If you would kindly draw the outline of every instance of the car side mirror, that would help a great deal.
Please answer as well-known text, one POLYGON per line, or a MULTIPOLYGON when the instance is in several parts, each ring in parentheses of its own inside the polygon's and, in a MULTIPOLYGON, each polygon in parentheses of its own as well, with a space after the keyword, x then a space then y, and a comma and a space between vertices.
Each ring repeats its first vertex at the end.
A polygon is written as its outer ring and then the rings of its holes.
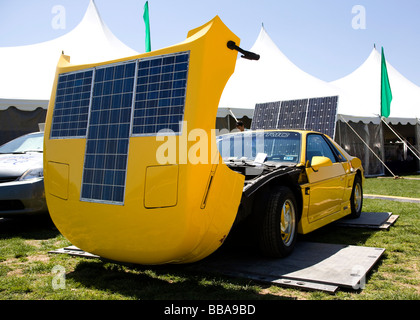
POLYGON ((316 173, 318 171, 320 167, 323 167, 332 166, 332 162, 328 157, 318 156, 314 156, 311 161, 310 166, 316 173))
POLYGON ((350 160, 351 166, 354 170, 361 167, 362 163, 361 165, 361 160, 359 158, 355 157, 350 160))

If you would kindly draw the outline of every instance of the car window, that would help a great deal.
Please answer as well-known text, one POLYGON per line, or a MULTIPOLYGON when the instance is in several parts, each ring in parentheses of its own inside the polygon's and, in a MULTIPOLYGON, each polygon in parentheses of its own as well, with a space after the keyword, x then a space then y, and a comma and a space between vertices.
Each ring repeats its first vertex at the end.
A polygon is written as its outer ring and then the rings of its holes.
POLYGON ((322 156, 327 157, 334 163, 338 161, 334 155, 334 154, 329 145, 320 134, 308 134, 307 138, 306 159, 310 161, 311 161, 313 156, 322 156))
POLYGON ((43 133, 38 133, 36 134, 30 134, 19 137, 0 146, 0 154, 13 153, 23 153, 31 151, 38 152, 43 152, 43 133))
POLYGON ((347 160, 342 151, 335 145, 330 141, 327 139, 325 139, 331 148, 335 155, 337 159, 337 161, 342 162, 346 162, 347 160))
POLYGON ((274 132, 249 132, 223 135, 217 138, 218 149, 224 160, 232 157, 240 159, 240 158, 244 158, 248 160, 254 160, 258 153, 265 153, 267 156, 266 161, 299 163, 300 158, 300 145, 301 135, 295 132, 272 131, 274 132))

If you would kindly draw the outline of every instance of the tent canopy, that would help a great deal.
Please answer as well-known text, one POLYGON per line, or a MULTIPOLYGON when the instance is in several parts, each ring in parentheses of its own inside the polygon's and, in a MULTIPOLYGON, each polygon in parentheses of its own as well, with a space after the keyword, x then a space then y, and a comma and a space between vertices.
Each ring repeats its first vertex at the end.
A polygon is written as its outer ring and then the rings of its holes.
MULTIPOLYGON (((342 118, 356 122, 361 121, 365 123, 380 123, 380 103, 381 54, 374 48, 366 61, 357 69, 347 76, 332 82, 325 82, 301 70, 288 59, 279 49, 262 26, 259 36, 250 51, 260 54, 261 58, 257 61, 238 59, 235 71, 229 80, 221 97, 218 112, 218 117, 224 117, 231 112, 238 118, 245 116, 252 118, 256 103, 261 103, 330 96, 338 95, 338 120, 342 118)), ((393 97, 390 116, 387 121, 392 123, 415 124, 420 117, 420 88, 405 78, 393 67, 387 62, 388 71, 393 97)))
MULTIPOLYGON (((381 75, 381 54, 374 48, 369 56, 363 64, 353 72, 345 77, 332 82, 333 85, 339 88, 340 92, 340 101, 338 107, 338 112, 346 121, 350 120, 356 122, 361 121, 365 123, 371 122, 376 123, 380 123, 381 75)), ((388 122, 395 124, 399 122, 402 124, 415 124, 420 117, 420 88, 408 80, 402 75, 391 65, 387 61, 387 67, 390 84, 393 96, 390 115, 387 119, 388 122)))
POLYGON ((110 60, 123 57, 137 55, 138 53, 124 44, 117 38, 113 34, 103 21, 100 16, 93 0, 91 0, 83 19, 73 30, 62 36, 52 40, 35 44, 15 47, 0 47, 0 110, 6 109, 10 106, 14 106, 21 110, 31 111, 39 107, 47 109, 48 101, 50 97, 57 63, 62 52, 71 57, 71 62, 77 64, 84 64, 110 60))
POLYGON ((331 96, 337 95, 338 91, 330 84, 314 77, 300 69, 294 64, 282 53, 269 36, 263 26, 256 41, 250 50, 260 55, 260 59, 256 61, 239 58, 236 64, 235 72, 229 80, 221 97, 218 112, 218 117, 224 117, 230 113, 229 108, 237 118, 241 118, 245 116, 252 118, 256 102, 260 103, 298 99, 331 96))

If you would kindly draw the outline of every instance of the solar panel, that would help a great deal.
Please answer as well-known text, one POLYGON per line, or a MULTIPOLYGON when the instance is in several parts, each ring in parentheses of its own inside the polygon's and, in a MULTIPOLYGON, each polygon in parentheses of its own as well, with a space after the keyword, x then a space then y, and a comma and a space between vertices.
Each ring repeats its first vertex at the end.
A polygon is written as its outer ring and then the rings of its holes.
POLYGON ((56 94, 55 105, 52 122, 51 138, 58 138, 81 137, 86 135, 91 88, 92 86, 93 70, 83 70, 85 71, 62 74, 58 77, 58 81, 56 94))
POLYGON ((175 133, 180 133, 182 128, 180 126, 183 120, 189 61, 189 52, 180 52, 182 53, 160 56, 141 60, 138 65, 138 69, 136 93, 134 106, 133 127, 133 135, 154 135, 163 130, 169 130, 175 133))
POLYGON ((261 129, 301 129, 318 131, 328 135, 334 138, 338 100, 338 96, 325 97, 295 100, 256 104, 251 126, 252 130, 261 129))
POLYGON ((124 63, 97 68, 95 73, 91 107, 86 145, 81 196, 82 200, 86 201, 124 203, 124 198, 130 128, 132 104, 136 66, 136 60, 124 63))
POLYGON ((281 129, 304 129, 305 127, 306 112, 308 101, 308 99, 302 99, 298 100, 284 101, 281 104, 281 108, 280 112, 278 116, 278 122, 276 128, 281 129))
POLYGON ((271 102, 265 103, 257 104, 255 108, 254 115, 251 125, 251 130, 260 129, 275 129, 277 126, 278 114, 279 114, 281 102, 271 102))
POLYGON ((318 131, 333 137, 335 132, 335 128, 337 109, 338 96, 334 96, 332 97, 327 97, 310 99, 309 102, 307 114, 307 119, 305 127, 306 129, 311 130, 318 131))

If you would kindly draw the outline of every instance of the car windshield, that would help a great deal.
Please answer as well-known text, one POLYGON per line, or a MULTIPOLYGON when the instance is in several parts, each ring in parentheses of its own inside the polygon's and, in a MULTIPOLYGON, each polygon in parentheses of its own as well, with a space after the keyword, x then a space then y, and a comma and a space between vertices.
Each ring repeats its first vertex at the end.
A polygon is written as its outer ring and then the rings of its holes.
POLYGON ((33 152, 43 152, 43 135, 42 131, 41 133, 30 134, 19 137, 4 144, 0 148, 0 154, 20 153, 33 152))
POLYGON ((301 134, 297 132, 279 131, 274 131, 272 132, 247 132, 227 134, 217 137, 217 141, 218 149, 224 161, 237 159, 244 160, 248 160, 262 162, 266 161, 283 162, 297 164, 300 159, 301 134))

